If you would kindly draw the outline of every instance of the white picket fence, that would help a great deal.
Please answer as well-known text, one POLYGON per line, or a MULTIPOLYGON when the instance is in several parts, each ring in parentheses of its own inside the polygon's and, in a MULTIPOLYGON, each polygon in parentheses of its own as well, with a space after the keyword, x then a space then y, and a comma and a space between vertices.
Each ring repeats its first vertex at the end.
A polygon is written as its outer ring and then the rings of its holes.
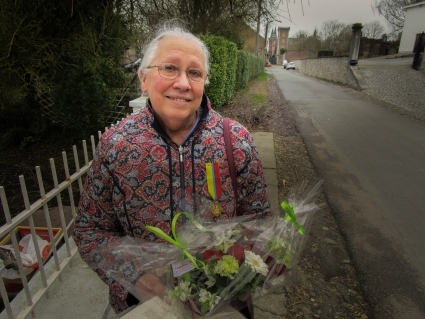
MULTIPOLYGON (((13 312, 3 278, 0 281, 0 291, 4 306, 3 312, 6 311, 8 318, 13 319, 17 318, 23 319, 35 316, 34 310, 38 302, 45 297, 49 298, 49 289, 56 280, 61 280, 61 273, 68 265, 73 257, 77 252, 77 247, 71 248, 68 236, 68 231, 73 227, 76 214, 76 206, 74 202, 73 183, 77 182, 80 194, 83 188, 83 175, 86 174, 92 162, 89 159, 86 142, 83 140, 84 166, 80 167, 77 151, 77 147, 73 145, 73 156, 75 163, 75 172, 71 175, 69 171, 66 152, 62 152, 62 156, 66 179, 59 184, 54 160, 50 158, 50 163, 54 186, 54 188, 46 193, 43 184, 44 184, 39 165, 35 169, 39 188, 40 198, 31 204, 29 198, 25 181, 24 176, 19 176, 20 185, 25 208, 22 212, 12 218, 10 212, 5 190, 2 185, 0 188, 0 195, 6 222, 0 229, 0 240, 10 234, 11 243, 15 251, 18 251, 18 240, 15 232, 15 228, 21 225, 24 221, 28 222, 30 228, 33 241, 37 243, 36 236, 36 226, 33 219, 34 213, 41 209, 43 210, 51 245, 50 249, 55 266, 55 270, 49 274, 47 279, 45 268, 42 261, 41 253, 36 244, 35 247, 38 263, 40 266, 37 271, 41 274, 42 288, 35 292, 30 291, 27 278, 23 273, 23 266, 20 254, 15 254, 23 287, 22 293, 26 295, 27 306, 18 313, 13 312), (60 227, 62 231, 60 237, 55 240, 49 210, 53 204, 49 202, 56 199, 60 216, 60 227), (68 192, 72 216, 71 220, 66 221, 62 201, 62 192, 68 192), (59 243, 64 244, 66 248, 66 257, 61 259, 58 255, 58 247, 59 243)), ((93 156, 96 148, 94 137, 91 135, 91 145, 93 156)), ((99 140, 102 132, 98 132, 99 140)))

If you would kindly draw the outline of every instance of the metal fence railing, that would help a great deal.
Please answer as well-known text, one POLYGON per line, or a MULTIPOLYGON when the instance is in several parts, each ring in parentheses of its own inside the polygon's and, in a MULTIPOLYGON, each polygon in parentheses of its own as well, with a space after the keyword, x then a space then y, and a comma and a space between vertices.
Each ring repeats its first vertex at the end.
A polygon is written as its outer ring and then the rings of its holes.
MULTIPOLYGON (((41 228, 34 224, 34 216, 36 212, 44 212, 44 225, 43 229, 45 238, 50 242, 50 249, 47 258, 53 258, 55 270, 47 275, 45 269, 46 256, 43 257, 38 245, 34 245, 39 267, 32 272, 39 272, 41 276, 42 287, 35 292, 30 290, 29 283, 32 274, 26 275, 20 253, 9 254, 9 268, 14 268, 19 275, 18 281, 20 281, 23 287, 21 293, 25 294, 27 306, 22 309, 12 311, 11 302, 12 298, 7 290, 8 282, 3 276, 0 282, 0 292, 4 307, 3 312, 7 312, 7 317, 11 319, 19 318, 23 319, 31 317, 36 317, 35 308, 38 302, 44 297, 49 298, 49 287, 60 277, 62 272, 77 252, 77 247, 71 248, 68 232, 72 230, 76 213, 74 189, 81 193, 83 188, 82 180, 92 163, 89 159, 86 142, 83 141, 84 164, 81 168, 76 146, 73 146, 73 153, 75 172, 70 175, 67 154, 62 152, 63 165, 65 172, 65 180, 59 184, 54 160, 50 158, 50 164, 54 187, 46 193, 40 167, 35 167, 40 198, 34 202, 30 202, 24 176, 19 176, 19 180, 25 209, 12 218, 3 186, 0 186, 0 196, 6 222, 0 229, 0 239, 4 243, 6 239, 14 252, 19 251, 18 232, 22 224, 28 224, 27 232, 31 234, 32 239, 35 244, 41 228), (54 216, 58 221, 60 227, 54 228, 51 221, 52 217, 49 210, 53 205, 56 199, 58 216, 54 216), (67 195, 71 213, 70 217, 65 218, 64 206, 61 199, 67 195), (64 245, 66 249, 66 256, 61 259, 58 254, 58 248, 64 245)), ((91 148, 94 157, 95 147, 95 139, 91 135, 91 148)), ((7 257, 7 250, 2 250, 2 259, 7 257)), ((100 139, 102 132, 98 133, 100 139)))

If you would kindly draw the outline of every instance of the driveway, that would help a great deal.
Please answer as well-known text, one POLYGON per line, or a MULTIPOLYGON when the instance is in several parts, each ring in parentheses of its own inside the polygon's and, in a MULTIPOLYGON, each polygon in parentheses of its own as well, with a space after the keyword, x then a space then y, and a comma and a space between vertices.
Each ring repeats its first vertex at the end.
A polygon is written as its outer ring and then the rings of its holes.
POLYGON ((335 213, 341 231, 346 240, 363 289, 373 308, 373 313, 376 318, 425 318, 425 244, 425 147, 425 125, 376 105, 335 86, 277 67, 272 67, 267 71, 274 74, 285 97, 293 109, 296 122, 319 176, 325 179, 324 189, 330 205, 335 213))

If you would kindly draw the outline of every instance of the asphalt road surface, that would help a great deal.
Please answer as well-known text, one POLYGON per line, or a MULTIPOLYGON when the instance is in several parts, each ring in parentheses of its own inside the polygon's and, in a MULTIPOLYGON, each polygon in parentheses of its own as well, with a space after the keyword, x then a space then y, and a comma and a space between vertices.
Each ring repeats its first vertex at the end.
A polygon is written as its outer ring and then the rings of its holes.
POLYGON ((275 77, 286 99, 292 107, 297 125, 319 176, 325 179, 324 188, 329 203, 338 221, 340 229, 346 240, 364 292, 373 308, 373 316, 377 318, 425 318, 425 126, 419 123, 359 98, 353 94, 336 87, 276 66, 268 69, 275 77))

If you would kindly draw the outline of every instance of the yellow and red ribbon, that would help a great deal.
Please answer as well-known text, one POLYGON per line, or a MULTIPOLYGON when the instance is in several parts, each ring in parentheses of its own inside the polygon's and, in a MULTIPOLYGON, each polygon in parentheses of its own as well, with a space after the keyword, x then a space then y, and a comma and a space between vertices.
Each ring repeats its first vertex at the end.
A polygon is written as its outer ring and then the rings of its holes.
POLYGON ((220 174, 219 164, 215 162, 213 163, 206 163, 206 169, 207 179, 208 191, 213 200, 216 201, 220 198, 222 194, 222 190, 220 174))

